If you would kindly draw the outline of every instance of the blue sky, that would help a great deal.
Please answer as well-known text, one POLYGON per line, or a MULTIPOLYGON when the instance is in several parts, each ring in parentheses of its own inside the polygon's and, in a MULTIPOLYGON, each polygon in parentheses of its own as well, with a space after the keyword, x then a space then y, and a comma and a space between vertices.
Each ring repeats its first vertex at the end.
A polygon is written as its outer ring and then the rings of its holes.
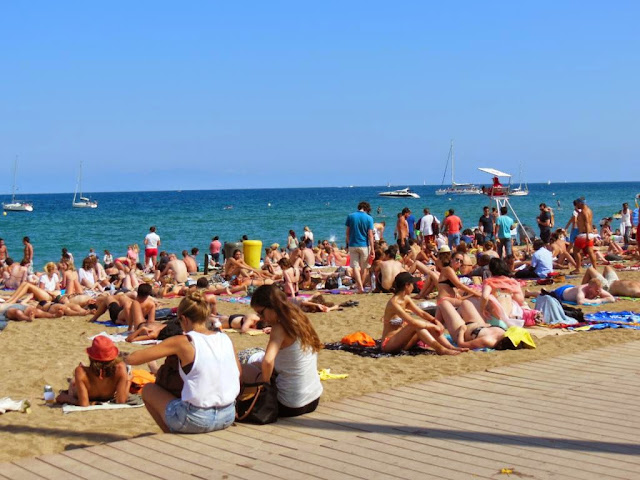
POLYGON ((88 191, 240 188, 403 184, 440 184, 451 138, 455 140, 457 180, 487 181, 475 167, 489 166, 517 173, 522 162, 527 181, 638 180, 640 46, 637 28, 640 6, 637 2, 544 1, 534 2, 394 2, 370 1, 268 2, 4 2, 0 14, 0 38, 4 50, 0 64, 0 193, 8 192, 13 158, 19 157, 18 183, 22 192, 73 192, 79 161, 84 161, 84 187, 88 191))

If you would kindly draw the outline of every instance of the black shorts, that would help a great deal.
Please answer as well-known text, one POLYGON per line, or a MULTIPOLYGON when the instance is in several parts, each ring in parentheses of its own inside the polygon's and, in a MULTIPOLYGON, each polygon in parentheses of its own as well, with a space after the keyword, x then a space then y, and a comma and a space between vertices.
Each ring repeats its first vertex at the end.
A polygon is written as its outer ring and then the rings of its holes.
POLYGON ((117 302, 113 302, 108 305, 108 309, 111 321, 115 323, 118 319, 118 314, 122 311, 124 307, 121 307, 117 302))

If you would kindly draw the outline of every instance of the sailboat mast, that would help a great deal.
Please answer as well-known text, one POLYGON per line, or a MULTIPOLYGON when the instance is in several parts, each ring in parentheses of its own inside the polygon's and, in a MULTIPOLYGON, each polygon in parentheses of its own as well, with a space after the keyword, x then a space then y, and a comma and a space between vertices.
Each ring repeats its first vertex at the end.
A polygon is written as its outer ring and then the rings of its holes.
POLYGON ((15 203, 16 180, 17 178, 17 167, 18 157, 17 154, 14 163, 14 173, 13 177, 12 194, 12 203, 15 203))
POLYGON ((455 169, 454 154, 454 144, 452 139, 451 141, 450 151, 451 153, 451 160, 452 180, 452 186, 455 186, 454 173, 455 169))

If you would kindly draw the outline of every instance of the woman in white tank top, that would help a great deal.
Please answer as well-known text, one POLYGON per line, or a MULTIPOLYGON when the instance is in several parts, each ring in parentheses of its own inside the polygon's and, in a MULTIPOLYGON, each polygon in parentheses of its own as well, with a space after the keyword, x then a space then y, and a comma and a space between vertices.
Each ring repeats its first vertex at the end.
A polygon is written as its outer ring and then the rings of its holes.
POLYGON ((137 365, 172 355, 177 355, 180 362, 179 373, 184 382, 181 398, 177 398, 166 390, 156 384, 149 384, 144 387, 142 394, 146 407, 153 418, 164 432, 189 433, 203 433, 226 428, 235 421, 235 400, 239 393, 239 365, 232 342, 226 334, 207 330, 206 321, 210 314, 210 308, 202 293, 197 291, 186 295, 178 307, 178 316, 185 335, 171 337, 152 347, 134 352, 126 358, 126 362, 132 365, 137 365))
POLYGON ((318 373, 317 364, 317 354, 323 345, 308 318, 297 305, 288 301, 284 292, 274 285, 265 285, 258 288, 252 296, 251 306, 264 322, 272 327, 268 344, 260 366, 263 381, 270 381, 274 372, 276 373, 275 383, 278 391, 279 417, 290 417, 312 412, 316 409, 323 390, 318 373))

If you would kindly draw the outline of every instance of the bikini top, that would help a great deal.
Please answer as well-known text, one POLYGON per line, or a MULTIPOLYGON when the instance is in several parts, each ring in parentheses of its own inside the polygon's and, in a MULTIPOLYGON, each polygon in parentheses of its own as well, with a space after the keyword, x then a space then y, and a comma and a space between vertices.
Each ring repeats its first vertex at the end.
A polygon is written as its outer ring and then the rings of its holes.
POLYGON ((446 279, 446 280, 438 282, 440 284, 444 284, 448 285, 452 288, 456 288, 456 284, 455 286, 452 281, 448 279, 446 279))

